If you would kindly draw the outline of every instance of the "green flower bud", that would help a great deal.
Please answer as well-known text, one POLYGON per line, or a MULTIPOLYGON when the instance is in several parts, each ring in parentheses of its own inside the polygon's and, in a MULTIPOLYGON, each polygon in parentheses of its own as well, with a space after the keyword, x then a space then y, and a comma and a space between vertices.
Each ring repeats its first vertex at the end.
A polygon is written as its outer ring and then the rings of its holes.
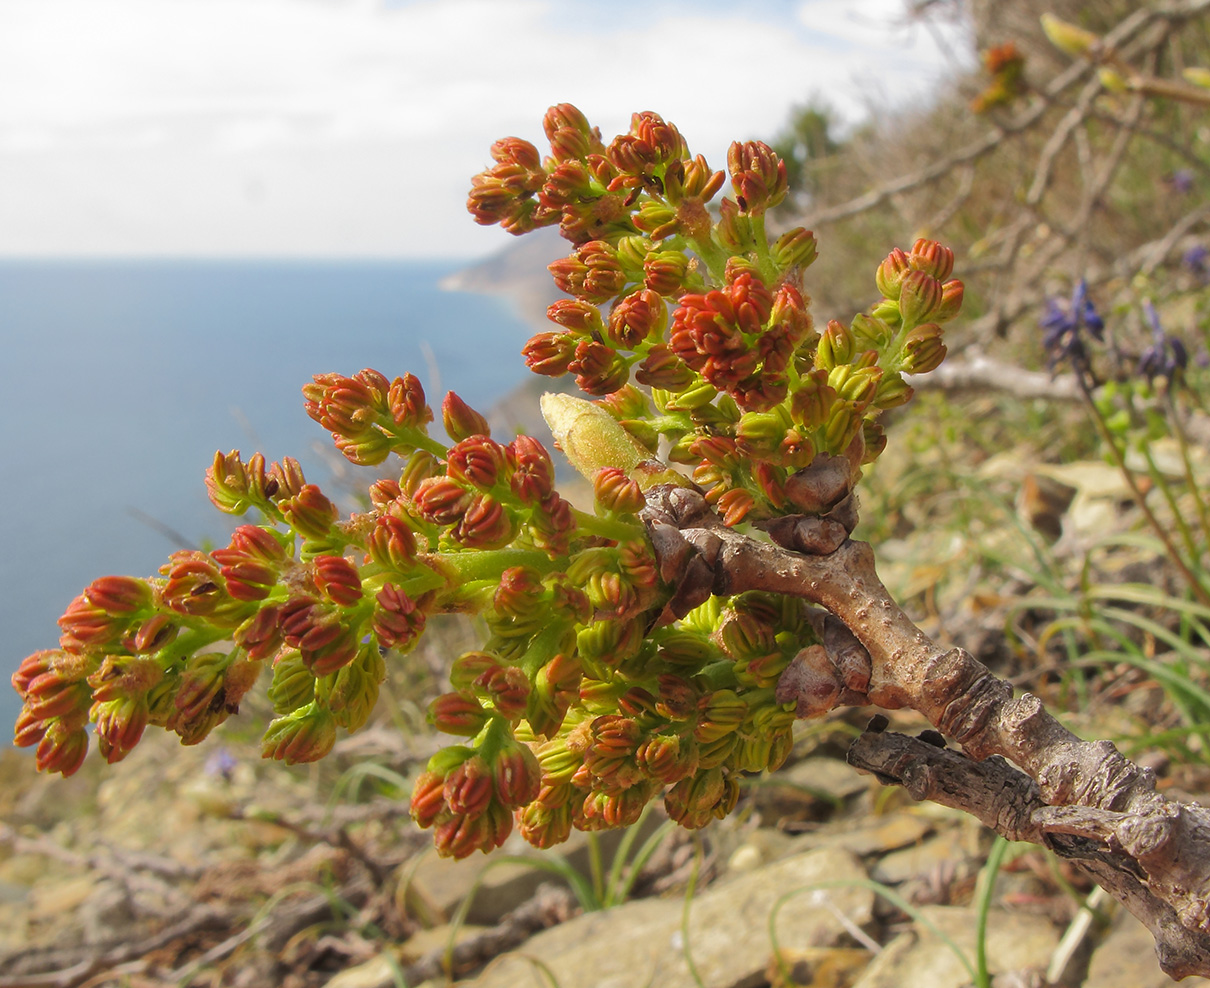
POLYGON ((314 702, 284 717, 278 717, 271 722, 262 741, 262 757, 282 760, 290 764, 316 761, 324 757, 331 749, 335 741, 336 721, 329 711, 314 702))

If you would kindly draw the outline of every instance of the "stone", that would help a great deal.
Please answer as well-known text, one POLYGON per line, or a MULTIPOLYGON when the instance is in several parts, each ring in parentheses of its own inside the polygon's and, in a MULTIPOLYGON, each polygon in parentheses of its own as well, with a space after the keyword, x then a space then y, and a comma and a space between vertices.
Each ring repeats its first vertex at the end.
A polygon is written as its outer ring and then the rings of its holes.
POLYGON ((326 982, 324 988, 391 988, 398 983, 397 976, 402 970, 399 960, 390 951, 385 951, 364 962, 340 972, 326 982))
POLYGON ((940 869, 952 870, 958 875, 965 869, 969 870, 973 857, 972 850, 964 847, 960 834, 951 830, 918 843, 887 854, 876 863, 871 870, 871 877, 875 880, 887 884, 898 884, 916 877, 929 875, 940 869))
MULTIPOLYGON (((1093 952, 1085 984, 1099 988, 1166 988, 1174 983, 1161 969, 1155 955, 1154 941, 1147 929, 1138 919, 1124 910, 1120 910, 1107 934, 1093 952)), ((1208 988, 1210 980, 1194 977, 1180 981, 1181 988, 1208 988)))
POLYGON ((753 802, 764 817, 773 820, 783 817, 802 819, 817 818, 832 811, 850 797, 867 791, 871 786, 870 777, 861 775, 844 761, 834 758, 816 756, 804 759, 755 782, 751 787, 753 802))
POLYGON ((862 857, 887 852, 918 843, 934 828, 931 822, 916 812, 899 812, 888 816, 838 821, 797 837, 795 842, 801 847, 823 847, 842 848, 862 857))
MULTIPOLYGON (((894 939, 873 960, 851 988, 963 988, 971 983, 971 975, 962 961, 935 933, 922 923, 916 923, 911 930, 894 939)), ((1051 923, 1040 917, 992 909, 987 926, 988 970, 993 973, 1031 970, 1044 973, 1061 934, 1051 923)), ((949 937, 973 968, 975 955, 976 910, 968 908, 924 906, 919 913, 937 930, 949 937)))
POLYGON ((538 957, 561 988, 631 988, 635 985, 657 984, 664 988, 734 988, 738 985, 761 984, 775 949, 802 949, 834 945, 854 929, 872 921, 873 892, 856 884, 865 879, 865 872, 856 856, 842 850, 820 849, 797 855, 760 869, 726 879, 697 896, 689 907, 687 946, 682 929, 685 904, 681 898, 637 900, 604 912, 589 913, 533 937, 516 952, 499 957, 478 979, 467 983, 467 988, 520 988, 551 983, 549 977, 537 971, 525 957, 538 957), (687 964, 686 953, 693 959, 694 971, 687 964))

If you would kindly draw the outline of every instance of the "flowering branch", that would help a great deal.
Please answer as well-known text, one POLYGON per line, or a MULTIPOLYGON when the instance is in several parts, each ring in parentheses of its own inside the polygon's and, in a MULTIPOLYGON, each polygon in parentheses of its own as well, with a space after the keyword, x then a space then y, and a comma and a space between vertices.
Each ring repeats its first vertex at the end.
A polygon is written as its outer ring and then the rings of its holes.
MULTIPOLYGON (((941 651, 913 626, 876 578, 869 547, 849 539, 857 520, 855 485, 887 444, 879 417, 913 396, 905 376, 930 371, 944 360, 943 325, 957 315, 964 296, 950 249, 927 239, 889 253, 873 277, 879 298, 862 314, 816 329, 802 277, 818 250, 812 233, 797 227, 771 240, 765 214, 788 194, 784 162, 761 142, 734 143, 718 173, 660 116, 646 111, 608 145, 575 107, 562 103, 544 117, 550 155, 516 137, 492 145, 493 165, 474 178, 467 205, 476 219, 519 233, 555 223, 574 249, 550 270, 566 297, 547 311, 554 328, 530 338, 522 356, 539 375, 570 375, 595 401, 548 395, 542 407, 562 451, 593 485, 592 512, 577 510, 556 491, 551 454, 532 436, 497 442, 483 416, 452 392, 440 404, 447 444, 429 432, 436 415, 414 376, 321 374, 303 389, 306 409, 355 465, 395 464, 395 472, 370 484, 368 509, 345 517, 293 461, 217 453, 206 481, 219 510, 254 517, 220 550, 175 553, 155 578, 105 577, 91 583, 62 616, 60 647, 28 656, 12 679, 23 701, 15 743, 36 748, 38 767, 71 775, 85 758, 90 721, 105 759, 120 761, 153 724, 196 744, 232 713, 266 670, 274 713, 261 754, 289 762, 314 761, 368 721, 389 661, 405 661, 435 613, 476 612, 488 631, 480 647, 453 660, 447 690, 428 706, 432 725, 459 740, 432 756, 413 789, 411 812, 442 854, 457 857, 498 847, 514 827, 538 848, 563 842, 572 831, 628 826, 658 796, 673 821, 697 829, 735 808, 743 774, 779 768, 791 751, 793 720, 850 703, 915 707, 977 760, 1002 753, 1032 778, 1045 804, 1030 814, 1031 834, 1079 833, 1136 862, 1146 894, 1172 912, 1198 945, 1205 933, 1207 881, 1197 870, 1208 828, 1201 812, 1156 797, 1149 778, 1105 744, 1083 745, 1027 697, 1018 698, 962 650, 941 651)), ((1173 950, 1170 970, 1210 970, 1206 955, 1173 950)))

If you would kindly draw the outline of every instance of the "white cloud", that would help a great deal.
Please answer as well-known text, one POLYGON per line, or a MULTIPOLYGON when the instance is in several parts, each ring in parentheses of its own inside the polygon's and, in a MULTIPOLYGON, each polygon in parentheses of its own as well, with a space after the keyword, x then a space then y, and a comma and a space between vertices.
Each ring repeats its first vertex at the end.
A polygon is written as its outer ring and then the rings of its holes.
POLYGON ((538 140, 542 113, 551 102, 575 101, 609 136, 627 127, 632 109, 656 109, 681 127, 693 147, 719 164, 729 139, 771 135, 793 105, 818 92, 844 113, 857 116, 872 93, 863 79, 890 74, 885 90, 902 91, 909 78, 937 72, 943 58, 927 34, 917 31, 912 46, 885 25, 901 11, 901 0, 807 0, 794 9, 759 5, 745 14, 733 7, 620 0, 608 8, 579 0, 427 0, 392 6, 357 0, 4 0, 0 16, 0 253, 110 253, 380 255, 469 254, 492 248, 503 235, 475 228, 462 209, 470 175, 486 165, 489 142, 508 132, 538 140))

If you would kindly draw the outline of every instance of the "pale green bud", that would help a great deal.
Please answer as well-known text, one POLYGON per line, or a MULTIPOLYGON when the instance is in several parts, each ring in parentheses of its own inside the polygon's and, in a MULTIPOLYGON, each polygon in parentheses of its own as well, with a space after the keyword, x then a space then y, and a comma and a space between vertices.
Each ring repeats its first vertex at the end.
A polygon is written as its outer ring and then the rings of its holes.
POLYGON ((573 467, 591 482, 597 471, 607 467, 615 467, 629 474, 641 462, 649 457, 649 452, 628 433, 605 409, 585 400, 562 394, 547 393, 541 397, 541 411, 556 441, 573 467))

